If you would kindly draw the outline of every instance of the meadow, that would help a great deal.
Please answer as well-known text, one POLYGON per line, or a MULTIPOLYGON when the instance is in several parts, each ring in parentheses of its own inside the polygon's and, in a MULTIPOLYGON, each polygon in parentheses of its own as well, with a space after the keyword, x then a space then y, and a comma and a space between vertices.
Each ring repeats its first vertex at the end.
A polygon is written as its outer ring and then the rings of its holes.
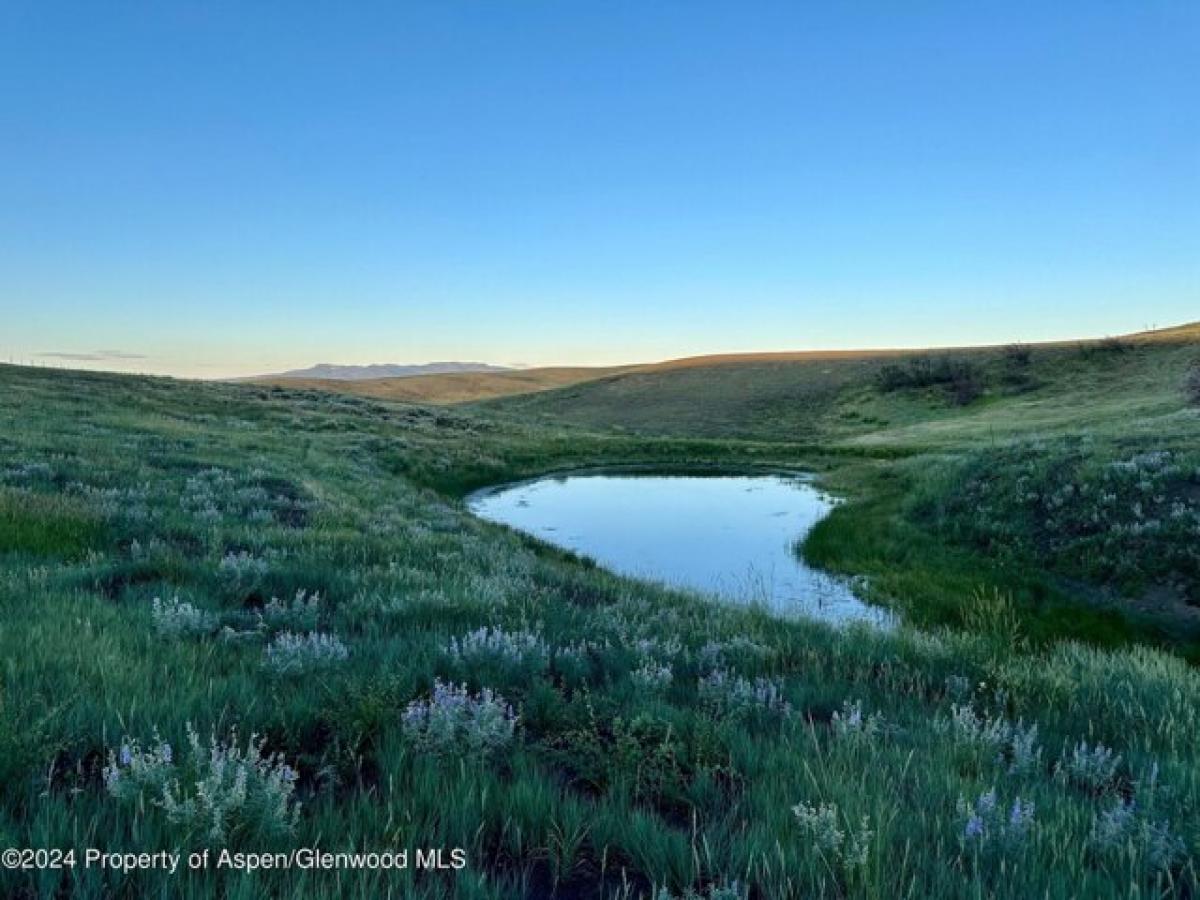
POLYGON ((1190 391, 1200 347, 1187 331, 1159 339, 957 353, 949 366, 933 357, 749 362, 632 371, 532 394, 458 406, 422 406, 329 391, 0 367, 0 846, 115 851, 462 848, 462 870, 128 873, 76 867, 0 871, 7 896, 721 898, 1195 896, 1200 852, 1200 692, 1196 632, 1200 409, 1190 391), (608 574, 591 563, 469 516, 461 499, 470 488, 550 471, 619 464, 689 470, 801 467, 847 498, 798 551, 829 569, 856 575, 866 597, 896 609, 906 623, 892 632, 787 620, 608 574))

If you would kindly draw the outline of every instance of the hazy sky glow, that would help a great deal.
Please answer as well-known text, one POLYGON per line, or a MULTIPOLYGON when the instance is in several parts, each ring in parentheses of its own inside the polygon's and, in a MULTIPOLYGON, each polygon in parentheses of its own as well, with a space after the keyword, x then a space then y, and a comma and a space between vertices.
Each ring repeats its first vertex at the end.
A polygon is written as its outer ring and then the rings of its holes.
POLYGON ((1200 318, 1200 3, 759 3, 436 0, 426 3, 113 3, 10 0, 0 5, 0 355, 52 364, 204 376, 242 375, 315 363, 463 361, 600 364, 726 351, 976 343, 1100 335, 1200 318))

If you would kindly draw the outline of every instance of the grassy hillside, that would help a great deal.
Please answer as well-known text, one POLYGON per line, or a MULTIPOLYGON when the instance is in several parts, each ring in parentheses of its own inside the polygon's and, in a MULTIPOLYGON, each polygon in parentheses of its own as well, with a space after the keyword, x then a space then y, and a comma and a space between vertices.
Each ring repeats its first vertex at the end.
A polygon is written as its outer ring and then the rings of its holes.
POLYGON ((385 400, 431 404, 453 404, 549 390, 626 371, 632 367, 544 367, 502 372, 470 372, 359 380, 331 379, 275 378, 257 379, 253 383, 299 390, 321 390, 385 400))
POLYGON ((1200 324, 1118 339, 1030 346, 967 348, 957 350, 738 355, 677 360, 533 395, 518 395, 483 405, 487 410, 596 429, 659 434, 918 446, 987 437, 999 426, 1008 434, 1122 419, 1124 403, 1141 412, 1147 401, 1163 410, 1178 409, 1183 402, 1182 375, 1200 347, 1200 324), (925 360, 950 360, 965 363, 978 385, 979 393, 964 404, 945 385, 932 383, 922 390, 877 391, 879 372, 925 360))
POLYGON ((797 388, 794 368, 738 385, 775 405, 770 415, 710 380, 692 399, 709 405, 712 419, 694 418, 676 385, 628 405, 659 403, 660 424, 604 421, 590 397, 617 380, 556 393, 546 404, 564 423, 533 422, 495 409, 431 408, 330 393, 0 367, 0 843, 7 847, 268 851, 463 848, 464 870, 121 872, 93 867, 0 870, 0 892, 11 896, 566 897, 682 898, 1195 896, 1200 845, 1200 674, 1112 599, 1167 586, 1172 604, 1188 604, 1197 495, 1196 416, 1181 387, 1196 348, 1155 346, 1038 352, 1011 378, 1000 355, 988 359, 982 393, 962 405, 937 368, 878 377, 883 361, 821 361, 820 388, 797 388), (832 566, 867 574, 872 594, 923 627, 884 632, 788 621, 623 579, 468 515, 458 497, 472 486, 571 466, 614 463, 810 466, 851 499, 815 531, 806 552, 832 566))
POLYGON ((1193 325, 1124 338, 1033 347, 1004 347, 869 356, 717 358, 687 360, 529 397, 515 397, 479 407, 491 415, 575 426, 609 434, 692 435, 802 444, 806 459, 824 471, 827 483, 852 500, 815 530, 804 550, 809 560, 839 571, 870 576, 876 600, 907 609, 911 619, 927 624, 963 621, 963 596, 982 579, 1013 596, 1035 630, 1119 643, 1133 631, 1192 647, 1200 636, 1200 520, 1195 518, 1200 417, 1187 380, 1200 362, 1200 326, 1193 325), (1146 496, 1114 474, 1138 470, 1145 459, 1161 459, 1161 471, 1141 472, 1136 482, 1150 485, 1146 496), (1057 488, 1067 491, 1054 510, 1046 507, 1057 488), (955 499, 965 494, 979 507, 974 511, 955 499), (1047 533, 1046 521, 1056 521, 1058 532, 1047 533), (1133 555, 1137 565, 1114 559, 1133 555))

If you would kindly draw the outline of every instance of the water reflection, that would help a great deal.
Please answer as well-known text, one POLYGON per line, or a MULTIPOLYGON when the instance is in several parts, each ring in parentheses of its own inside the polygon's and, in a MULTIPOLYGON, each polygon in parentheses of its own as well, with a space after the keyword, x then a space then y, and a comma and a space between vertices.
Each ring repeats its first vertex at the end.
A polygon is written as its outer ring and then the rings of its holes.
POLYGON ((843 582, 806 566, 795 552, 795 546, 833 507, 834 501, 797 476, 778 475, 697 476, 581 473, 542 479, 480 492, 468 499, 471 510, 480 517, 505 524, 556 545, 582 554, 619 573, 699 591, 732 601, 761 603, 777 612, 808 615, 835 622, 863 619, 883 624, 890 620, 884 611, 861 602, 843 582))

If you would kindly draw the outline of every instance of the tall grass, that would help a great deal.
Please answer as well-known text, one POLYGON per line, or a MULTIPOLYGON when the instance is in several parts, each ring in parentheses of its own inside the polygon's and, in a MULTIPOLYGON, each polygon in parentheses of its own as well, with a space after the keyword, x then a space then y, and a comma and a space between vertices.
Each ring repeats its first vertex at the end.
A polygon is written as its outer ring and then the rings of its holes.
POLYGON ((981 593, 968 601, 967 630, 842 628, 772 617, 621 579, 471 518, 456 499, 430 489, 580 462, 762 460, 762 447, 572 435, 481 418, 311 393, 0 369, 0 483, 9 509, 0 571, 0 845, 146 851, 205 846, 237 850, 463 848, 468 866, 458 871, 139 873, 87 870, 0 872, 7 895, 238 897, 872 897, 1187 896, 1197 889, 1200 675, 1176 656, 1144 646, 1108 650, 1071 641, 1026 641, 1007 594, 981 593), (1121 757, 1106 777, 1087 779, 1080 743, 1121 757))

